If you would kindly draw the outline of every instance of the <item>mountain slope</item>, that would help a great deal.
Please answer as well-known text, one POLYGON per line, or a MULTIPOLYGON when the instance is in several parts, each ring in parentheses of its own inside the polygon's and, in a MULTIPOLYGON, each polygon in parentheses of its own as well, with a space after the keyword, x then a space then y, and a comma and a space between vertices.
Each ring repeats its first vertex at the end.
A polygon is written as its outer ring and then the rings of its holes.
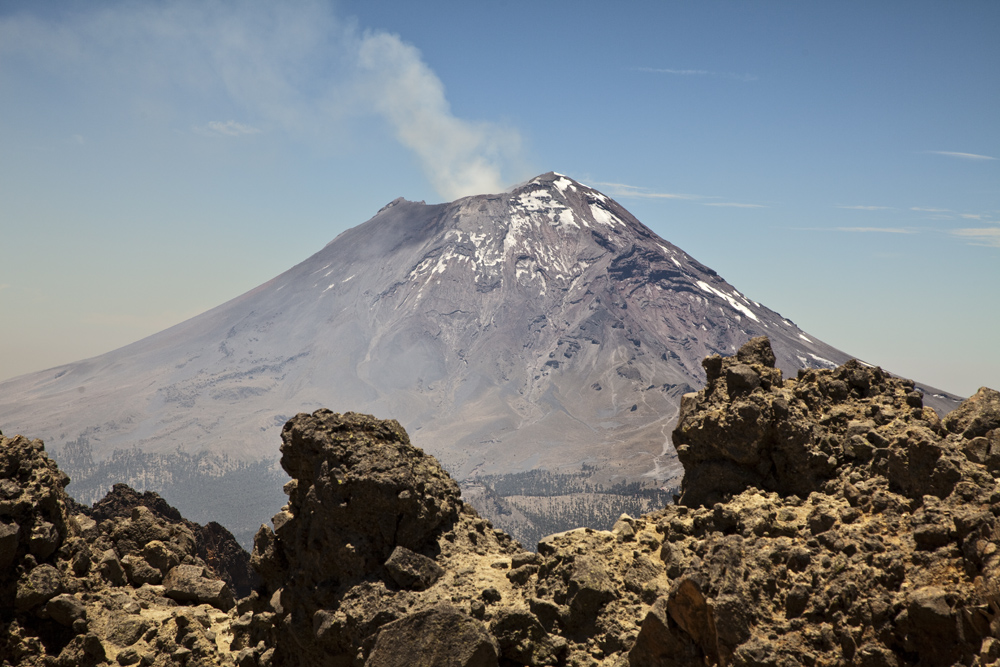
POLYGON ((159 491, 195 521, 217 516, 239 536, 248 534, 281 503, 281 476, 274 468, 280 429, 290 416, 322 407, 371 413, 401 421, 417 444, 435 455, 459 480, 542 468, 576 470, 586 463, 609 483, 623 479, 678 480, 681 471, 669 440, 681 395, 704 383, 703 356, 732 353, 751 336, 768 335, 783 371, 842 363, 849 356, 799 330, 792 322, 744 296, 713 271, 656 235, 610 198, 569 178, 551 172, 502 194, 475 196, 436 206, 396 199, 364 224, 346 231, 312 257, 252 291, 173 328, 101 356, 0 384, 0 429, 44 438, 78 486, 70 492, 86 501, 85 484, 96 499, 113 480, 159 491))

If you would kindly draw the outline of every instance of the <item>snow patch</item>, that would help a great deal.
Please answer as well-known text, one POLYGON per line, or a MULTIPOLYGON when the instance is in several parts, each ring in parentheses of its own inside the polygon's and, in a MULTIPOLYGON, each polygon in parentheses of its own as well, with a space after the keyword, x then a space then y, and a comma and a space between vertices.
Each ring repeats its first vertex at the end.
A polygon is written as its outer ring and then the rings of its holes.
POLYGON ((310 275, 314 275, 329 268, 332 266, 332 262, 319 269, 311 273, 310 275))
MULTIPOLYGON (((570 209, 563 209, 556 212, 556 217, 559 223, 563 225, 570 225, 577 228, 581 227, 576 221, 572 212, 570 209)), ((583 221, 585 225, 587 223, 583 221)))
POLYGON ((530 211, 542 211, 547 210, 552 207, 551 197, 546 191, 539 190, 523 193, 518 198, 521 206, 530 211))
MULTIPOLYGON (((519 195, 516 202, 522 209, 530 214, 535 213, 544 215, 550 225, 554 225, 564 228, 572 226, 579 229, 580 225, 575 218, 571 210, 553 199, 548 190, 535 190, 530 192, 525 192, 519 195)), ((538 222, 533 220, 537 226, 538 222)), ((586 221, 582 222, 586 226, 586 221)))
POLYGON ((591 196, 603 203, 607 203, 608 199, 605 195, 595 190, 591 189, 591 196))
POLYGON ((809 352, 809 356, 813 358, 816 362, 823 366, 827 368, 835 368, 836 364, 829 360, 809 352))
POLYGON ((565 193, 566 189, 569 188, 576 192, 577 189, 571 180, 561 175, 556 174, 560 177, 552 183, 561 193, 565 193))
POLYGON ((592 215, 596 222, 611 227, 622 224, 620 220, 614 215, 601 206, 596 204, 591 203, 590 207, 592 215))
POLYGON ((798 336, 800 338, 808 343, 810 343, 814 342, 804 335, 800 333, 798 336))
POLYGON ((738 301, 732 296, 714 288, 703 281, 700 280, 695 283, 704 291, 716 295, 725 300, 733 308, 755 321, 760 322, 759 318, 746 306, 738 301))

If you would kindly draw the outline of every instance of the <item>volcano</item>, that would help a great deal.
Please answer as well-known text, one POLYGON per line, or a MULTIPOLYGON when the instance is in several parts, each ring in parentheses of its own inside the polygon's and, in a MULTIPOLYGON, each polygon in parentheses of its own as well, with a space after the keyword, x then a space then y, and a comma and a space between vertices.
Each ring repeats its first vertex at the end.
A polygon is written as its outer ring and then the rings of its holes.
MULTIPOLYGON (((396 198, 368 221, 344 232, 311 257, 256 289, 181 324, 99 357, 16 378, 0 385, 0 428, 42 439, 74 481, 69 490, 79 501, 94 502, 118 481, 158 492, 194 521, 219 520, 245 541, 284 501, 277 461, 280 429, 291 416, 324 407, 397 419, 417 444, 437 457, 488 515, 530 519, 532 508, 503 498, 533 495, 523 487, 585 474, 583 489, 667 490, 683 473, 669 439, 682 395, 705 383, 701 360, 711 354, 731 355, 752 336, 768 335, 782 371, 839 365, 850 356, 800 330, 794 323, 746 296, 712 270, 651 231, 611 198, 566 176, 550 172, 501 194, 473 196, 434 206, 396 198)), ((944 392, 927 391, 927 403, 944 412, 955 404, 944 392)), ((549 496, 573 496, 574 489, 561 488, 549 496)))

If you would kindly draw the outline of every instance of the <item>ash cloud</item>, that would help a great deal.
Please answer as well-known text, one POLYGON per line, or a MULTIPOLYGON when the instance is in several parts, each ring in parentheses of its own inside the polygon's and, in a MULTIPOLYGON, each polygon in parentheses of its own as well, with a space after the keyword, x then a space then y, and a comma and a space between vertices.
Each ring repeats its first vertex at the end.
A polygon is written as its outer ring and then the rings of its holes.
POLYGON ((475 194, 499 192, 504 189, 501 169, 506 160, 518 151, 520 142, 517 131, 490 123, 474 123, 457 118, 451 113, 442 82, 423 61, 419 51, 396 36, 384 33, 373 33, 364 35, 359 44, 359 66, 366 75, 364 89, 374 109, 389 121, 401 143, 416 153, 426 174, 438 192, 449 199, 475 194))
POLYGON ((284 132, 305 145, 321 141, 345 142, 365 116, 382 116, 398 141, 415 154, 429 183, 446 199, 504 190, 504 172, 519 160, 520 140, 517 130, 489 122, 477 122, 456 117, 451 111, 442 81, 424 61, 421 52, 398 36, 381 31, 361 31, 354 21, 337 16, 326 2, 265 3, 166 2, 148 5, 137 3, 86 5, 43 14, 24 11, 0 17, 0 75, 9 67, 24 66, 93 89, 89 98, 107 106, 109 115, 129 108, 196 134, 235 136, 284 132))

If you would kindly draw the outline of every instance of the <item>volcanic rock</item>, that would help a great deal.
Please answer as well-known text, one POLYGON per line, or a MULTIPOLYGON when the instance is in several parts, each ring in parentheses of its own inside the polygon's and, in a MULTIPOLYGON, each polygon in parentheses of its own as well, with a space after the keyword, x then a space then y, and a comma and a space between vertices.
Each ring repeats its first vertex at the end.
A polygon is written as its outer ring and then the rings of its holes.
POLYGON ((439 667, 498 667, 498 654, 495 642, 482 623, 447 605, 441 605, 405 617, 387 624, 380 631, 371 654, 365 664, 369 667, 408 667, 412 665, 425 665, 439 667))
POLYGON ((624 514, 610 531, 581 528, 548 536, 530 553, 463 503, 456 484, 433 458, 412 445, 397 421, 325 410, 295 416, 282 430, 282 464, 290 476, 287 505, 257 535, 252 561, 263 583, 236 604, 220 601, 226 585, 199 556, 195 531, 154 507, 138 504, 97 522, 65 497, 65 480, 38 442, 20 438, 0 440, 0 512, 10 566, 0 570, 0 665, 237 665, 241 667, 405 665, 770 666, 813 665, 1000 665, 1000 471, 990 452, 1000 436, 999 393, 984 388, 944 421, 914 398, 913 384, 858 362, 784 378, 765 339, 754 339, 731 357, 708 356, 705 388, 684 396, 673 441, 687 470, 679 503, 636 518, 624 514), (164 584, 138 583, 139 563, 164 576, 164 584), (32 535, 57 536, 56 550, 32 548, 32 535))
MULTIPOLYGON (((158 521, 176 527, 169 529, 175 538, 194 545, 195 552, 225 581, 235 595, 247 596, 260 581, 250 566, 249 555, 226 528, 213 521, 203 526, 184 519, 179 511, 154 492, 148 491, 140 493, 125 484, 114 484, 111 491, 91 508, 79 506, 79 510, 99 522, 129 518, 128 528, 119 528, 118 540, 128 540, 124 547, 128 551, 142 551, 142 559, 163 575, 181 562, 177 550, 171 550, 151 525, 158 521), (131 534, 124 535, 123 530, 131 534)), ((160 583, 151 579, 147 583, 160 583)), ((154 577, 147 571, 146 577, 154 577)))
MULTIPOLYGON (((913 384, 854 361, 830 370, 806 370, 784 379, 766 339, 754 339, 732 357, 707 357, 705 389, 685 396, 674 441, 687 469, 680 503, 638 518, 623 516, 611 532, 583 528, 547 537, 530 556, 495 531, 458 498, 431 458, 411 446, 396 422, 325 411, 296 417, 286 426, 282 451, 292 476, 289 505, 259 534, 253 560, 268 572, 266 587, 245 624, 261 616, 274 624, 275 660, 287 664, 348 665, 376 664, 429 650, 428 636, 444 642, 431 620, 445 613, 457 627, 467 627, 486 657, 516 664, 618 665, 991 664, 997 659, 998 524, 1000 472, 970 458, 968 442, 996 437, 990 389, 963 405, 953 422, 943 422, 913 399, 913 384), (423 591, 399 586, 385 560, 404 539, 406 548, 437 564, 444 573, 423 591), (413 532, 399 531, 404 516, 416 517, 413 532), (383 508, 381 523, 369 513, 371 505, 383 508), (427 475, 424 485, 414 484, 416 469, 427 475), (406 515, 415 502, 426 510, 406 515)), ((468 655, 441 660, 473 661, 468 655)))
POLYGON ((83 508, 66 495, 64 488, 69 480, 48 457, 40 440, 0 437, 0 527, 0 619, 0 665, 88 667, 116 660, 118 664, 175 665, 222 665, 230 654, 229 646, 214 641, 229 632, 230 616, 201 602, 227 607, 225 600, 206 596, 181 597, 183 603, 165 597, 172 589, 150 583, 162 575, 150 562, 187 562, 172 569, 193 568, 201 575, 200 585, 226 591, 227 584, 198 556, 197 539, 176 510, 166 512, 159 497, 147 498, 158 513, 139 503, 123 509, 115 498, 139 495, 121 486, 96 510, 99 522, 80 511, 94 512, 91 508, 83 508), (200 631, 182 630, 182 618, 197 618, 200 631), (104 515, 103 510, 113 504, 122 510, 104 515), (188 652, 182 661, 178 657, 181 650, 188 652))

